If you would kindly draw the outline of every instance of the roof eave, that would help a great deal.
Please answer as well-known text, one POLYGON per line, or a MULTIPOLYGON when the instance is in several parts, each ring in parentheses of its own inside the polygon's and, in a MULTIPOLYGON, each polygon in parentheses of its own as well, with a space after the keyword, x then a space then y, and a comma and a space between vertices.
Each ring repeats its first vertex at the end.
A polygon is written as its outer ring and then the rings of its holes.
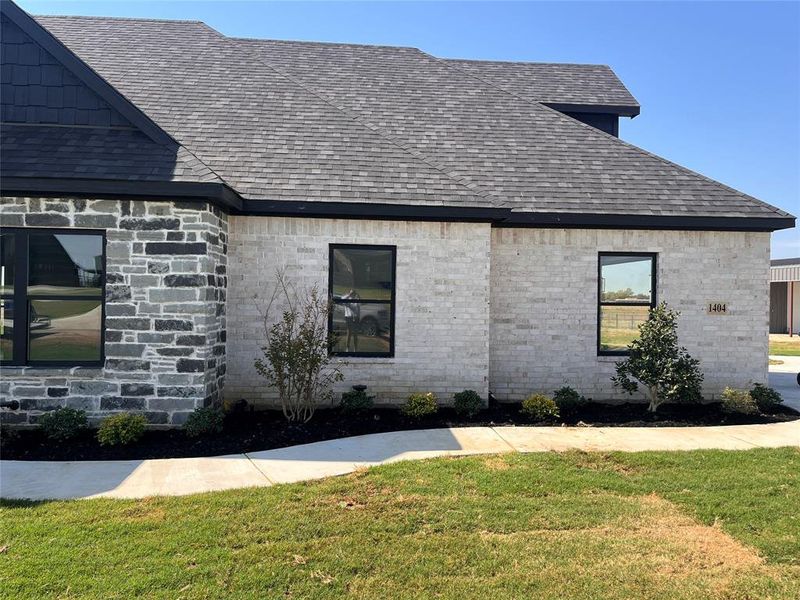
POLYGON ((624 105, 591 104, 548 102, 543 101, 542 104, 561 112, 595 113, 612 114, 619 116, 629 117, 633 118, 640 114, 640 107, 638 104, 624 105))

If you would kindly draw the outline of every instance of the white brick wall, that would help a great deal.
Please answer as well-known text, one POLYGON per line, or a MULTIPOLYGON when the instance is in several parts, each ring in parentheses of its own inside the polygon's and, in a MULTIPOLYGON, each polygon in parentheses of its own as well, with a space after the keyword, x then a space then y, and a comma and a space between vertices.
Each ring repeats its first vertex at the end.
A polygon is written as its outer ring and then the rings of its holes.
POLYGON ((616 391, 610 381, 617 358, 596 356, 597 290, 598 251, 641 251, 658 253, 658 301, 664 300, 682 313, 679 319, 679 341, 700 361, 705 377, 705 397, 717 396, 725 386, 745 387, 754 382, 765 382, 767 373, 769 245, 769 233, 547 229, 498 229, 492 229, 491 292, 490 388, 500 400, 519 400, 532 391, 550 392, 568 383, 583 394, 601 400, 630 398, 616 391), (707 315, 706 304, 712 301, 727 302, 729 313, 724 316, 707 315))
POLYGON ((339 392, 354 384, 365 383, 381 402, 402 402, 412 391, 434 391, 444 403, 451 401, 454 392, 472 388, 485 398, 488 392, 489 332, 489 266, 490 228, 488 224, 401 222, 358 220, 249 217, 233 216, 230 222, 226 399, 244 398, 262 405, 274 403, 274 396, 252 366, 259 354, 264 335, 254 295, 263 296, 273 281, 276 267, 286 266, 291 280, 306 288, 316 284, 327 293, 329 249, 330 243, 388 244, 397 246, 395 358, 348 358, 342 369, 346 379, 339 385, 339 392))

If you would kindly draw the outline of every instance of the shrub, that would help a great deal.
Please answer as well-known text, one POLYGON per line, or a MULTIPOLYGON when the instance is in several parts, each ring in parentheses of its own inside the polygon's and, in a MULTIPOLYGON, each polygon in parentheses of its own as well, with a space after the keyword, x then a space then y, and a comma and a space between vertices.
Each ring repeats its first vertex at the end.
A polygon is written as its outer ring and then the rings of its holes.
POLYGON ((429 415, 435 414, 438 410, 438 404, 436 395, 431 392, 426 393, 417 393, 411 394, 401 410, 407 416, 412 418, 419 419, 429 415))
POLYGON ((256 359, 254 363, 255 368, 277 392, 284 416, 291 422, 309 422, 319 405, 330 402, 333 396, 332 385, 343 378, 341 371, 331 365, 333 358, 328 351, 335 346, 336 334, 328 331, 328 318, 332 305, 316 286, 302 292, 295 290, 288 281, 283 270, 277 270, 276 284, 270 299, 262 314, 267 344, 262 348, 263 358, 256 359), (270 312, 277 300, 282 300, 284 306, 280 318, 275 322, 271 321, 270 312))
POLYGON ((120 413, 106 418, 101 422, 97 434, 98 442, 102 445, 125 445, 137 441, 144 433, 147 422, 144 416, 127 413, 120 413))
POLYGON ((555 419, 559 418, 559 410, 554 400, 543 394, 533 394, 523 401, 521 411, 525 415, 533 420, 540 421, 555 419))
POLYGON ((356 389, 342 393, 340 408, 344 413, 353 414, 362 413, 368 411, 373 408, 374 402, 374 397, 367 395, 366 390, 356 389))
POLYGON ((478 393, 473 390, 464 390, 464 391, 454 394, 454 409, 457 414, 469 418, 475 417, 483 407, 483 402, 478 393))
POLYGON ((723 410, 730 413, 749 414, 753 414, 758 412, 758 408, 750 393, 746 390, 734 389, 726 386, 722 394, 722 406, 723 410))
POLYGON ((65 441, 74 437, 88 426, 87 416, 84 411, 66 407, 60 408, 40 416, 39 423, 43 431, 48 438, 58 441, 65 441))
POLYGON ((586 399, 575 390, 568 386, 563 386, 554 392, 553 399, 558 409, 560 416, 567 419, 571 419, 577 416, 579 412, 587 403, 586 399))
POLYGON ((699 368, 699 361, 691 357, 685 348, 678 346, 677 329, 678 312, 671 310, 663 302, 656 307, 650 310, 648 320, 639 326, 639 337, 628 345, 629 355, 627 359, 616 364, 616 374, 612 379, 615 385, 632 394, 638 390, 638 383, 643 384, 647 389, 650 401, 648 411, 655 412, 664 402, 696 402, 700 400, 703 376, 699 368))
POLYGON ((192 437, 197 437, 214 434, 221 433, 223 429, 224 417, 223 411, 218 406, 210 406, 198 408, 189 415, 183 427, 187 436, 192 437))
POLYGON ((755 402, 759 410, 766 413, 770 412, 776 409, 783 401, 781 394, 772 388, 761 384, 756 383, 750 392, 750 396, 755 402))

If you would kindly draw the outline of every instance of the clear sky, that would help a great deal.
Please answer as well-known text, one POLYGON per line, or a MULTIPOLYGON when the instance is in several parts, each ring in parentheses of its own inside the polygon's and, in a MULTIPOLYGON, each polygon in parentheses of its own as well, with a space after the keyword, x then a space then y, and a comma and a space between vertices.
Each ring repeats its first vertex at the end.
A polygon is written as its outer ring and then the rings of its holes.
MULTIPOLYGON (((800 2, 361 2, 109 1, 63 1, 17 0, 22 7, 33 14, 71 14, 191 19, 202 20, 228 36, 366 43, 415 46, 437 56, 503 60, 594 63, 610 64, 642 105, 642 114, 633 120, 622 119, 620 135, 628 141, 800 216, 800 2)), ((800 256, 800 232, 796 229, 773 234, 773 257, 800 256)))

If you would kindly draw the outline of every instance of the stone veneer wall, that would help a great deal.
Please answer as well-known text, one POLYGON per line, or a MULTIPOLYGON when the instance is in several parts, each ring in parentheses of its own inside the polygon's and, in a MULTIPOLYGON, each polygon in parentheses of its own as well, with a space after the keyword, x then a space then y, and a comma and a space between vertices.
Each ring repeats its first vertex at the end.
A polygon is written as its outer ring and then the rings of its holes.
POLYGON ((401 403, 413 391, 435 391, 443 402, 451 402, 453 392, 474 388, 484 399, 488 393, 489 330, 489 267, 490 225, 479 224, 256 217, 234 216, 230 219, 228 376, 225 394, 230 401, 243 398, 260 405, 274 405, 275 397, 253 367, 265 335, 257 304, 269 293, 277 267, 285 265, 290 279, 301 288, 317 284, 326 294, 328 289, 329 243, 384 244, 397 245, 395 352, 394 358, 347 357, 342 367, 345 378, 338 391, 363 382, 381 403, 401 403))
POLYGON ((615 389, 610 380, 618 357, 598 357, 596 353, 597 319, 597 264, 599 251, 641 251, 658 253, 657 299, 680 311, 679 340, 700 362, 705 376, 704 391, 707 398, 717 396, 726 385, 739 388, 767 380, 769 291, 769 233, 553 229, 492 229, 491 260, 491 308, 490 387, 500 400, 520 400, 533 391, 550 392, 566 384, 597 400, 630 399, 615 389), (728 315, 708 315, 705 306, 710 302, 727 302, 728 315))
POLYGON ((107 235, 107 263, 105 365, 101 368, 63 368, 1 367, 0 395, 20 400, 23 409, 18 412, 1 411, 6 422, 34 423, 41 413, 64 405, 86 410, 94 420, 117 411, 143 412, 153 424, 181 424, 192 409, 221 398, 225 376, 227 215, 209 204, 194 202, 13 198, 1 198, 0 221, 4 227, 103 228, 107 235))

